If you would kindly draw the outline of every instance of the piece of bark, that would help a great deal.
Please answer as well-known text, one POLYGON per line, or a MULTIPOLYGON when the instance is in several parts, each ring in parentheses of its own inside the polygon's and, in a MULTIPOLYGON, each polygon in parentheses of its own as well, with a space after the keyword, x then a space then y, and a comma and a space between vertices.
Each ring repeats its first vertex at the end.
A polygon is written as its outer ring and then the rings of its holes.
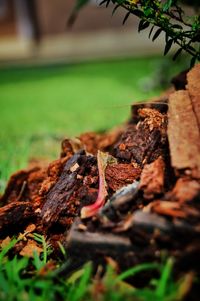
POLYGON ((0 237, 4 237, 8 234, 5 233, 9 233, 9 235, 16 233, 18 233, 23 225, 32 222, 30 221, 36 218, 36 214, 34 211, 32 204, 29 202, 13 202, 1 208, 0 209, 0 237))
POLYGON ((61 144, 61 152, 60 156, 61 158, 66 157, 70 158, 75 153, 81 149, 82 149, 82 146, 80 140, 76 138, 72 139, 64 139, 61 144))
POLYGON ((101 133, 89 132, 85 133, 80 135, 79 139, 87 152, 92 154, 95 155, 97 154, 98 150, 104 151, 104 152, 109 150, 112 146, 116 142, 119 137, 123 132, 125 128, 125 126, 120 126, 115 128, 114 128, 107 132, 100 134, 101 133))
POLYGON ((2 197, 0 199, 0 206, 4 206, 5 205, 13 202, 20 201, 23 195, 23 199, 30 200, 31 198, 30 194, 31 190, 28 189, 28 185, 33 179, 33 175, 37 175, 35 179, 40 182, 42 182, 44 178, 44 174, 43 173, 42 178, 39 177, 40 169, 39 167, 35 167, 27 170, 21 170, 14 173, 10 178, 4 193, 2 197), (29 182, 29 178, 32 174, 32 180, 30 181, 29 182), (25 196, 26 193, 26 197, 25 196))
POLYGON ((132 183, 137 179, 138 179, 141 173, 141 169, 138 165, 138 168, 131 164, 124 164, 120 163, 118 164, 111 164, 107 166, 105 174, 106 180, 108 187, 112 189, 114 191, 116 191, 125 186, 132 183))
POLYGON ((76 172, 70 173, 70 169, 78 160, 81 156, 83 154, 77 153, 70 160, 69 159, 65 165, 60 177, 56 183, 50 191, 48 192, 47 197, 41 212, 41 216, 44 223, 50 226, 53 222, 56 222, 59 217, 59 216, 62 211, 66 206, 66 202, 72 195, 77 187, 76 183, 80 181, 81 180, 77 180, 77 174, 76 172))
MULTIPOLYGON (((64 229, 68 229, 71 224, 73 220, 79 213, 82 206, 90 204, 95 201, 97 191, 90 187, 83 184, 85 176, 92 175, 96 178, 97 174, 96 171, 96 158, 92 156, 87 156, 84 151, 79 151, 70 159, 66 162, 61 174, 55 185, 50 189, 45 198, 44 204, 42 208, 41 215, 42 220, 46 228, 50 228, 53 224, 57 223, 63 226, 64 229), (76 171, 71 171, 72 167, 77 164, 79 167, 74 170, 76 171)), ((90 184, 91 182, 93 186, 93 181, 91 179, 90 184)))
POLYGON ((68 153, 68 156, 65 152, 65 156, 60 159, 54 161, 50 163, 46 171, 46 175, 44 179, 44 180, 39 188, 38 194, 43 197, 44 197, 55 184, 59 178, 59 177, 61 174, 65 164, 69 159, 72 155, 72 153, 68 153))
POLYGON ((187 78, 188 83, 187 86, 188 92, 189 92, 195 117, 198 125, 199 131, 200 133, 200 64, 197 64, 189 73, 188 71, 187 78))
POLYGON ((183 203, 179 203, 175 201, 174 202, 173 199, 171 201, 159 200, 151 202, 147 208, 149 207, 151 210, 152 211, 157 213, 161 215, 166 215, 166 216, 182 218, 186 219, 186 218, 190 219, 190 218, 194 217, 195 219, 200 217, 200 213, 198 208, 195 208, 195 206, 191 206, 183 203))
MULTIPOLYGON (((172 166, 178 170, 188 170, 187 173, 191 173, 192 176, 199 179, 200 177, 200 134, 196 116, 194 112, 192 103, 188 91, 181 90, 172 94, 169 98, 169 108, 168 115, 169 113, 168 127, 168 137, 169 141, 170 151, 172 166)), ((200 98, 198 98, 198 103, 200 100, 200 98)))
POLYGON ((144 230, 148 233, 155 232, 155 230, 157 230, 161 231, 161 236, 164 233, 170 234, 171 236, 176 238, 176 240, 178 239, 177 234, 189 234, 193 236, 200 236, 200 229, 196 229, 194 226, 187 222, 183 220, 178 219, 170 220, 167 217, 158 215, 158 214, 150 212, 145 212, 141 210, 136 210, 132 216, 132 219, 129 224, 129 228, 136 230, 136 228, 139 230, 144 230))
POLYGON ((200 196, 200 186, 199 181, 188 178, 179 178, 176 183, 172 191, 168 192, 166 196, 165 197, 166 200, 171 199, 181 203, 190 202, 192 201, 199 196, 200 196))
POLYGON ((187 83, 188 81, 187 88, 188 90, 190 95, 193 96, 200 96, 200 64, 196 64, 187 74, 187 83))
POLYGON ((123 134, 114 148, 113 155, 123 161, 130 162, 135 162, 142 167, 144 164, 153 162, 155 160, 166 151, 166 145, 167 139, 166 135, 167 127, 167 118, 166 114, 162 114, 157 110, 148 108, 138 109, 139 122, 135 125, 130 125, 127 129, 123 134))
POLYGON ((80 230, 81 221, 78 218, 74 223, 69 233, 66 241, 64 246, 67 247, 68 252, 73 256, 78 255, 81 250, 82 255, 91 258, 98 254, 102 254, 105 255, 110 256, 122 254, 122 256, 124 252, 130 252, 133 248, 133 247, 128 237, 124 237, 119 235, 113 234, 112 233, 90 232, 86 230, 84 231, 80 230))
POLYGON ((156 159, 162 154, 164 146, 161 140, 161 134, 159 130, 155 129, 151 131, 143 126, 141 123, 136 130, 134 126, 129 126, 126 132, 122 135, 121 139, 114 149, 113 155, 120 160, 127 162, 135 162, 142 167, 146 163, 150 163, 156 159))
POLYGON ((150 164, 146 164, 143 169, 142 172, 140 182, 140 190, 142 190, 144 195, 144 198, 148 199, 152 199, 156 195, 160 194, 164 192, 164 182, 165 164, 161 156, 159 158, 150 164))

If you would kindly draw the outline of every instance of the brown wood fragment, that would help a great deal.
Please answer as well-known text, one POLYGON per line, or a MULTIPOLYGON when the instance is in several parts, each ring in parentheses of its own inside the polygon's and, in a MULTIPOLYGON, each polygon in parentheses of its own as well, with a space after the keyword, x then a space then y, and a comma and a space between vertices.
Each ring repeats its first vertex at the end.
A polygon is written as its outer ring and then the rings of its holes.
POLYGON ((191 100, 194 113, 199 129, 199 133, 200 131, 200 64, 197 64, 187 75, 187 79, 188 83, 187 88, 190 95, 191 100))
POLYGON ((92 204, 96 197, 97 190, 95 188, 91 188, 89 184, 93 185, 93 180, 89 181, 89 183, 86 183, 85 178, 86 176, 88 180, 88 175, 90 175, 96 179, 97 174, 96 163, 96 158, 92 156, 87 156, 84 151, 79 151, 66 162, 60 176, 54 186, 48 192, 44 199, 44 203, 42 208, 41 215, 42 221, 46 228, 50 228, 54 224, 58 223, 64 230, 68 229, 71 225, 74 219, 79 213, 82 206, 92 204), (71 167, 75 165, 76 163, 79 167, 75 171, 71 172, 71 167), (76 177, 79 175, 83 177, 76 177))
POLYGON ((120 163, 122 164, 112 164, 107 166, 105 175, 107 184, 109 188, 110 188, 114 191, 116 191, 124 186, 125 186, 132 183, 139 177, 141 172, 141 168, 139 168, 139 165, 137 168, 135 167, 131 164, 124 164, 120 163))
POLYGON ((200 96, 200 64, 196 64, 187 74, 187 82, 188 82, 187 86, 187 90, 188 90, 190 95, 193 96, 200 96))
POLYGON ((165 164, 161 156, 159 158, 150 164, 146 164, 143 169, 141 176, 140 185, 139 189, 143 190, 144 196, 146 199, 150 199, 154 197, 157 194, 163 193, 164 191, 164 176, 165 164))
POLYGON ((168 192, 166 196, 166 199, 170 199, 175 200, 181 203, 193 201, 200 193, 200 185, 198 181, 192 179, 184 178, 179 178, 177 181, 175 186, 172 191, 168 192))
POLYGON ((172 164, 173 167, 179 170, 187 169, 191 170, 192 176, 200 179, 200 134, 199 129, 191 101, 188 91, 181 90, 172 94, 169 98, 169 109, 168 132, 168 136, 170 148, 170 152, 172 164))
POLYGON ((174 217, 184 218, 188 215, 187 214, 181 207, 180 204, 176 202, 162 201, 154 201, 154 202, 150 204, 151 209, 152 211, 157 213, 157 214, 169 216, 174 217))
MULTIPOLYGON (((40 168, 39 167, 35 167, 27 170, 21 170, 16 172, 11 176, 6 188, 6 189, 3 195, 0 199, 0 206, 6 205, 6 204, 14 202, 18 199, 19 200, 21 200, 21 197, 24 195, 28 188, 28 178, 33 174, 40 172, 40 168)), ((38 174, 37 176, 37 182, 38 180, 38 174)))
POLYGON ((185 204, 179 203, 175 201, 170 201, 160 200, 156 200, 158 201, 154 201, 147 206, 148 210, 150 207, 150 210, 157 213, 161 215, 164 215, 172 217, 181 218, 191 217, 195 217, 199 218, 200 216, 199 210, 192 206, 189 206, 185 204))
POLYGON ((0 236, 4 237, 7 231, 9 231, 9 235, 11 233, 16 233, 20 231, 20 227, 25 223, 30 222, 30 219, 32 219, 36 217, 35 213, 34 213, 32 204, 29 202, 14 202, 12 203, 7 205, 1 208, 0 209, 0 236))
POLYGON ((34 257, 34 253, 37 253, 39 256, 43 251, 43 249, 42 248, 38 246, 37 242, 35 240, 29 239, 27 242, 27 243, 20 252, 19 254, 22 256, 23 256, 27 257, 32 258, 34 257))
POLYGON ((125 128, 125 126, 119 126, 115 128, 114 128, 107 132, 102 134, 93 132, 89 132, 82 134, 81 134, 79 138, 84 147, 84 148, 87 152, 92 154, 95 155, 97 154, 98 150, 105 151, 106 151, 111 147, 112 147, 115 142, 116 144, 116 142, 119 137, 123 132, 125 128))

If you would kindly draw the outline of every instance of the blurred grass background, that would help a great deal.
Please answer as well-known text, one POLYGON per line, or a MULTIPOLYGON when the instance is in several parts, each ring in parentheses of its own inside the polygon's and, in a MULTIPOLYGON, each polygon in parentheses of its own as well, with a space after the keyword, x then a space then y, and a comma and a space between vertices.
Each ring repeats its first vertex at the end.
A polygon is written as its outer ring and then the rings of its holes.
POLYGON ((184 68, 184 60, 172 65, 170 60, 159 57, 146 57, 121 60, 100 61, 89 63, 62 65, 23 67, 15 67, 0 69, 0 107, 1 111, 0 118, 0 191, 4 188, 10 174, 16 170, 27 166, 28 159, 33 158, 52 160, 59 157, 60 142, 64 137, 77 135, 85 131, 100 131, 108 129, 121 123, 128 119, 131 102, 145 100, 161 92, 169 82, 171 77, 184 68))

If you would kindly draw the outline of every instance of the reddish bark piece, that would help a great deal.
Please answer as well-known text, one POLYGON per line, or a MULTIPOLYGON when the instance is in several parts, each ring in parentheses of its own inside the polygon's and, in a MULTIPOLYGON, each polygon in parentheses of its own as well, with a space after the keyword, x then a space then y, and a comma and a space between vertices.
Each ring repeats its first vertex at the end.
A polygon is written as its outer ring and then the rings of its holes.
MULTIPOLYGON (((189 169, 193 177, 200 178, 200 134, 196 116, 194 113, 193 107, 188 91, 184 91, 180 90, 172 94, 169 98, 169 113, 168 130, 168 134, 170 150, 172 166, 178 170, 189 169)), ((197 100, 200 101, 200 98, 197 100)))
POLYGON ((82 148, 82 146, 80 140, 76 138, 72 139, 64 139, 61 144, 61 158, 65 157, 69 158, 82 148))
POLYGON ((142 166, 147 163, 151 163, 155 160, 166 151, 167 147, 166 143, 167 139, 166 133, 167 131, 167 117, 165 113, 161 113, 157 110, 148 108, 143 108, 138 110, 139 122, 135 125, 130 125, 121 137, 114 149, 114 156, 118 158, 129 162, 133 161, 137 163, 142 166))
POLYGON ((177 181, 175 186, 173 190, 167 194, 166 199, 172 199, 177 201, 181 203, 193 201, 192 200, 200 194, 200 184, 196 180, 192 180, 188 178, 179 178, 177 181))
POLYGON ((23 256, 27 257, 32 258, 34 257, 34 253, 37 253, 39 256, 43 251, 44 250, 40 247, 38 245, 36 241, 31 239, 28 239, 27 243, 26 244, 20 252, 19 254, 22 256, 23 256))
POLYGON ((162 215, 165 215, 173 217, 185 218, 187 215, 187 213, 182 209, 180 204, 176 202, 162 201, 155 201, 149 205, 152 211, 162 215))
POLYGON ((140 166, 136 167, 131 164, 120 163, 118 164, 111 164, 107 166, 105 175, 107 184, 109 188, 110 188, 114 191, 116 191, 124 186, 125 186, 134 182, 134 180, 138 179, 141 173, 141 168, 139 167, 140 166))
POLYGON ((164 134, 166 133, 166 125, 167 123, 166 118, 166 114, 163 114, 158 111, 158 110, 150 108, 143 108, 138 110, 138 113, 140 117, 145 118, 144 123, 149 129, 151 131, 156 128, 160 130, 161 132, 164 131, 163 135, 164 134))
POLYGON ((29 202, 13 202, 1 208, 0 209, 0 236, 5 237, 7 232, 11 233, 15 233, 19 232, 21 227, 28 222, 29 222, 29 224, 31 219, 36 218, 36 214, 34 213, 32 204, 29 202))
POLYGON ((97 155, 98 150, 105 151, 106 151, 116 143, 116 142, 119 137, 123 132, 125 127, 123 126, 119 126, 119 127, 112 129, 106 133, 100 134, 93 132, 88 132, 80 135, 79 139, 87 152, 93 154, 93 155, 97 155))
POLYGON ((72 155, 72 154, 69 155, 57 160, 55 160, 49 164, 49 165, 46 172, 47 173, 45 178, 40 187, 39 186, 39 190, 38 194, 41 196, 43 196, 47 194, 51 188, 52 188, 59 178, 59 177, 61 174, 65 164, 69 159, 72 155))
POLYGON ((199 131, 200 133, 200 64, 197 64, 187 75, 187 79, 188 83, 187 88, 190 95, 192 106, 196 120, 198 125, 199 131))
POLYGON ((160 194, 164 192, 164 180, 165 164, 161 156, 159 158, 150 164, 146 164, 143 169, 142 171, 140 184, 140 188, 143 192, 146 199, 152 199, 156 194, 160 194))
POLYGON ((84 147, 88 153, 90 153, 94 155, 97 153, 98 149, 98 145, 99 135, 96 133, 92 132, 88 132, 83 134, 79 136, 79 138, 81 142, 84 146, 84 147))
POLYGON ((175 202, 177 201, 171 201, 160 200, 150 203, 147 207, 148 209, 148 206, 151 210, 152 211, 162 215, 164 215, 176 218, 186 218, 191 217, 198 218, 199 220, 200 214, 200 213, 198 209, 193 206, 189 206, 181 203, 175 202))
POLYGON ((4 195, 1 197, 0 202, 0 206, 10 203, 22 200, 22 198, 28 200, 32 199, 31 198, 34 193, 34 187, 36 183, 44 181, 43 180, 45 175, 43 173, 39 167, 35 167, 28 170, 21 170, 15 173, 11 176, 6 188, 4 195), (29 185, 30 187, 32 189, 29 189, 29 185))

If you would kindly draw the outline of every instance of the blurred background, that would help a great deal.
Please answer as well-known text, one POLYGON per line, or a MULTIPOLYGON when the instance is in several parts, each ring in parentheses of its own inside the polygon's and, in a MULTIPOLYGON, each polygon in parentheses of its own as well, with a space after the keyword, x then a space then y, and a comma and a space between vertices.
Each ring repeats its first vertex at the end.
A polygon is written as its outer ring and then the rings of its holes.
POLYGON ((153 43, 148 38, 148 30, 138 34, 137 30, 138 22, 137 17, 129 17, 128 21, 122 27, 125 11, 119 9, 112 17, 112 5, 108 8, 99 5, 99 1, 93 0, 81 11, 76 21, 72 27, 67 27, 67 21, 76 0, 0 0, 0 124, 0 191, 4 188, 9 175, 15 170, 27 166, 27 162, 38 160, 47 161, 59 157, 60 141, 67 136, 75 136, 84 131, 103 131, 119 124, 128 119, 131 102, 146 100, 158 94, 168 86, 173 75, 185 68, 185 59, 179 60, 176 64, 172 64, 170 57, 162 58, 164 40, 162 36, 153 43))
POLYGON ((117 10, 114 17, 112 17, 112 5, 108 8, 99 5, 99 0, 91 0, 88 6, 83 9, 73 26, 70 28, 67 27, 67 21, 74 5, 75 0, 0 0, 0 36, 1 42, 0 57, 1 63, 22 59, 26 59, 36 61, 60 61, 62 60, 73 61, 106 57, 118 57, 148 54, 157 54, 162 47, 162 40, 160 39, 156 44, 148 41, 146 32, 141 35, 137 35, 137 26, 138 20, 134 17, 129 18, 125 26, 122 26, 122 22, 125 15, 125 11, 121 9, 117 10))

